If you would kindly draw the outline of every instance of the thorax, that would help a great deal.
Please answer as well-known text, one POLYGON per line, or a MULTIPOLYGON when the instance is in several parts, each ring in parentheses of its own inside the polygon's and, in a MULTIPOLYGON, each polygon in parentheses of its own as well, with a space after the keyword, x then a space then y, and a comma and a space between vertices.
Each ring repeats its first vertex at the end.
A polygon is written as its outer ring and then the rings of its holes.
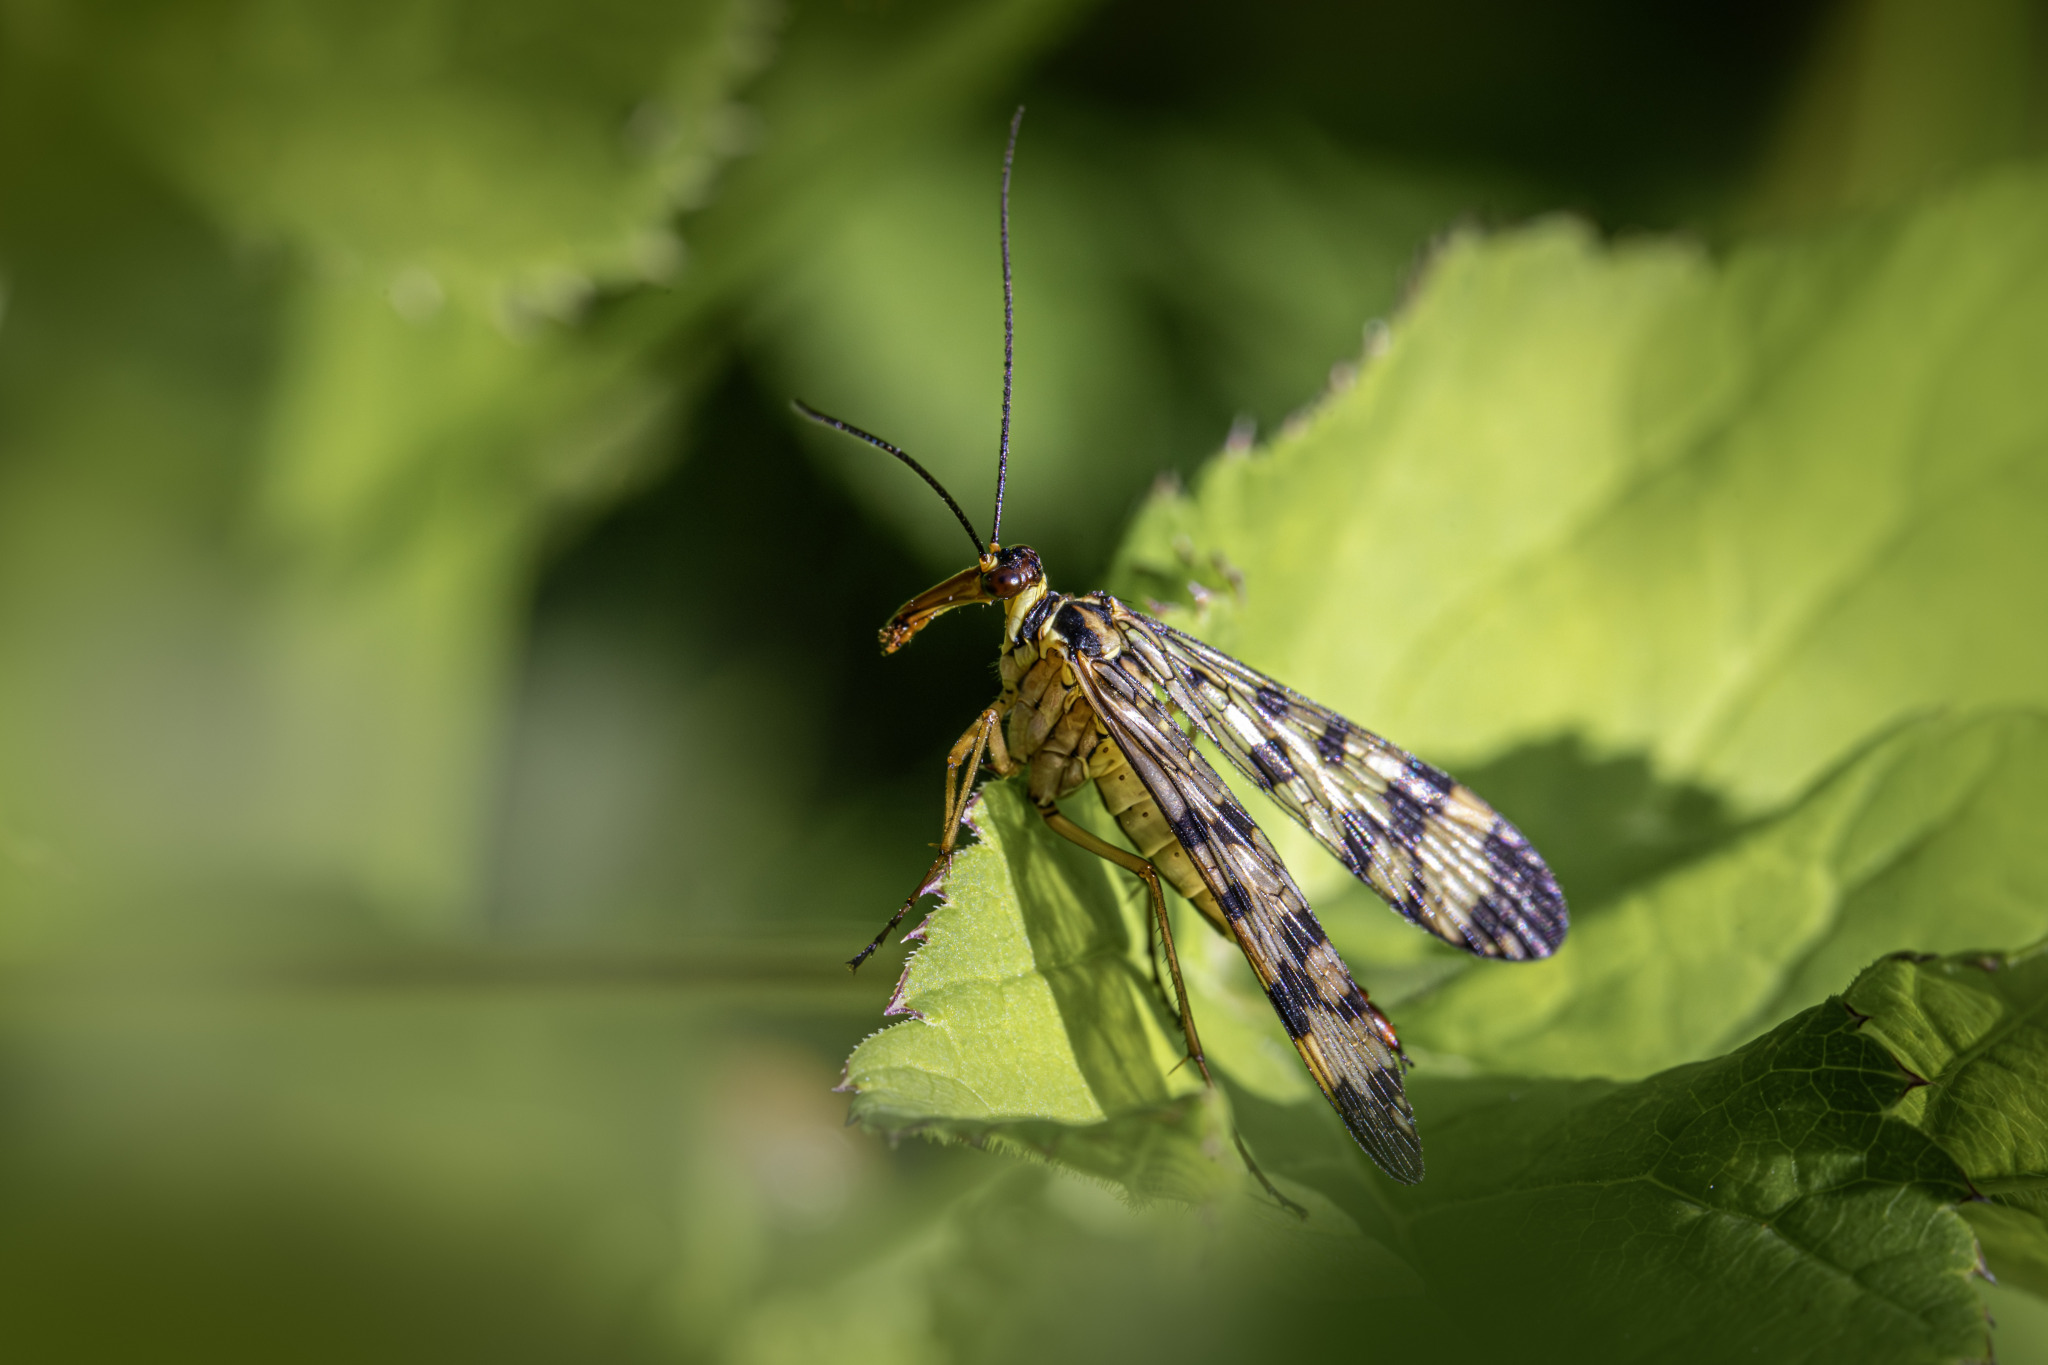
POLYGON ((1120 647, 1105 604, 1049 592, 1011 615, 1000 660, 1003 691, 998 705, 1006 717, 1005 737, 1013 759, 1028 766, 1030 791, 1035 800, 1057 799, 1096 775, 1116 755, 1075 674, 1077 655, 1088 661, 1114 655, 1120 647))

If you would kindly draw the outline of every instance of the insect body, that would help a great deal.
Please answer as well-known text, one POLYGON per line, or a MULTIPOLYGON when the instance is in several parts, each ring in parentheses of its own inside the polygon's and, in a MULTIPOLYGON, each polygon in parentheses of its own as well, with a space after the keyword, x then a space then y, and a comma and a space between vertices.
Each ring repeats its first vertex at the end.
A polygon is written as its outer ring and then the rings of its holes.
MULTIPOLYGON (((1052 830, 1140 877, 1164 946, 1189 1055, 1209 1077, 1179 969, 1160 884, 1169 882, 1244 952, 1316 1082, 1365 1151, 1394 1179, 1413 1184, 1424 1172, 1414 1113, 1402 1086, 1407 1061, 1391 1025, 1356 984, 1271 844, 1174 718, 1179 715, 1398 912, 1439 937, 1477 955, 1517 960, 1546 957, 1561 943, 1569 923, 1565 901, 1543 860, 1519 833, 1472 792, 1437 770, 1242 663, 1100 591, 1074 597, 1051 590, 1035 551, 998 543, 1008 444, 1010 329, 1006 326, 1005 390, 996 515, 987 545, 942 485, 906 454, 870 434, 798 404, 800 413, 887 450, 917 471, 947 502, 977 547, 977 563, 905 603, 880 632, 885 652, 897 651, 938 615, 963 605, 994 602, 1004 609, 1000 694, 955 745, 948 762, 945 823, 938 857, 915 892, 851 965, 858 966, 948 870, 975 776, 985 762, 1004 778, 1022 774, 1030 798, 1052 830), (1066 818, 1056 803, 1091 782, 1136 851, 1110 845, 1066 818)), ((1006 315, 1009 296, 1006 153, 1002 212, 1006 315)))

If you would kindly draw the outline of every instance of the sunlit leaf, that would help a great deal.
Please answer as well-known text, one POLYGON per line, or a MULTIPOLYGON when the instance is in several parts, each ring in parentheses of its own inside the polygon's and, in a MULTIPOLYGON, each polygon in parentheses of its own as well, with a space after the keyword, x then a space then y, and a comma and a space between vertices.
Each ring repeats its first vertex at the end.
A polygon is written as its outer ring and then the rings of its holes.
POLYGON ((1995 176, 1893 217, 1740 247, 1720 263, 1688 244, 1645 242, 1608 246, 1565 220, 1447 245, 1357 382, 1262 456, 1212 464, 1189 497, 1162 496, 1147 507, 1124 550, 1120 580, 1130 592, 1171 598, 1192 577, 1217 590, 1225 563, 1243 577, 1244 607, 1219 600, 1206 622, 1179 615, 1225 648, 1401 743, 1443 761, 1479 757, 1576 731, 1602 751, 1647 752, 1662 776, 1704 782, 1750 812, 1787 800, 1874 731, 1926 706, 2048 699, 2048 634, 2021 624, 2048 618, 2048 395, 2036 378, 2048 336, 2048 178, 2039 170, 1995 176))
POLYGON ((1119 1180, 1134 1191, 1196 1197, 1217 1186, 1226 1145, 1193 1068, 1183 1067, 1159 998, 1133 958, 1119 879, 1129 876, 1049 832, 1015 783, 987 786, 972 818, 979 842, 959 855, 945 883, 944 902, 916 934, 929 941, 909 960, 892 1009, 915 1016, 869 1038, 848 1058, 845 1083, 854 1093, 852 1114, 881 1131, 922 1133, 1042 1155, 1119 1180))

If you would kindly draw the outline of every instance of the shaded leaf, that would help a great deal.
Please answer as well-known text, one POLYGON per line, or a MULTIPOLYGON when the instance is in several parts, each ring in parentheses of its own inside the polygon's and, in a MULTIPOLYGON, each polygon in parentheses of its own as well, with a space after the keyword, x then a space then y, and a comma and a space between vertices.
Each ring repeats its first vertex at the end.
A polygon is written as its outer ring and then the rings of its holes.
POLYGON ((1878 962, 1863 973, 1845 997, 1849 1005, 1868 1017, 1864 1033, 1888 1046, 1903 1065, 1930 1083, 1906 1096, 1896 1113, 1919 1126, 1952 1155, 1988 1201, 1965 1204, 1962 1210, 1976 1231, 1991 1269, 2002 1281, 2048 1296, 2048 953, 2038 947, 2015 953, 1967 953, 1931 960, 1897 957, 1878 962))
POLYGON ((1582 918, 1558 956, 1503 972, 1475 966, 1423 999, 1406 1002, 1396 1020, 1426 1066, 1433 1054, 1451 1054, 1486 1072, 1540 1075, 1638 1075, 1723 1050, 1825 995, 1864 963, 1890 950, 1955 951, 1971 945, 2026 943, 2048 932, 2048 846, 2038 834, 2048 815, 2048 716, 2008 713, 1918 722, 1877 743, 1791 808, 1702 859, 1638 888, 1600 913, 1582 918))
POLYGON ((1914 1082, 1836 999, 1810 1009, 1734 1053, 1622 1086, 1558 1082, 1418 1083, 1417 1105, 1429 1118, 1431 1179, 1388 1196, 1435 1294, 1449 1301, 1483 1298, 1485 1311, 1464 1318, 1478 1346, 1536 1359, 1936 1362, 1984 1356, 1989 1329, 1970 1282, 1976 1259, 1970 1230, 1950 1206, 1970 1190, 1959 1167, 1928 1135, 1886 1112, 1914 1082))
POLYGON ((653 7, 636 3, 476 5, 450 0, 427 4, 217 3, 133 4, 98 14, 82 9, 63 24, 19 24, 23 52, 80 84, 130 137, 235 233, 309 249, 329 267, 359 273, 410 317, 431 315, 446 296, 548 316, 574 311, 595 287, 669 277, 682 262, 670 218, 705 198, 716 166, 739 145, 730 94, 768 55, 771 11, 754 0, 699 0, 653 7))

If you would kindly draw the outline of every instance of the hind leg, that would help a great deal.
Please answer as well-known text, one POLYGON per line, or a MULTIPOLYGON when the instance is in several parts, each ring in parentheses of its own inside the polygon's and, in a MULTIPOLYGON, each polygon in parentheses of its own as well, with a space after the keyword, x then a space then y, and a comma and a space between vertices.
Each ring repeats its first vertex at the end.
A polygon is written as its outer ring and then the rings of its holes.
MULTIPOLYGON (((1051 829, 1078 846, 1137 875, 1147 888, 1152 909, 1150 924, 1155 924, 1165 951, 1189 1059, 1194 1062, 1209 1090, 1217 1089, 1199 1041, 1166 910, 1159 873, 1150 861, 1110 844, 1077 825, 1052 806, 1040 806, 1040 814, 1051 829)), ((1232 1136, 1243 1162, 1270 1196, 1282 1206, 1306 1219, 1306 1210, 1282 1194, 1259 1167, 1233 1123, 1232 1136)))

